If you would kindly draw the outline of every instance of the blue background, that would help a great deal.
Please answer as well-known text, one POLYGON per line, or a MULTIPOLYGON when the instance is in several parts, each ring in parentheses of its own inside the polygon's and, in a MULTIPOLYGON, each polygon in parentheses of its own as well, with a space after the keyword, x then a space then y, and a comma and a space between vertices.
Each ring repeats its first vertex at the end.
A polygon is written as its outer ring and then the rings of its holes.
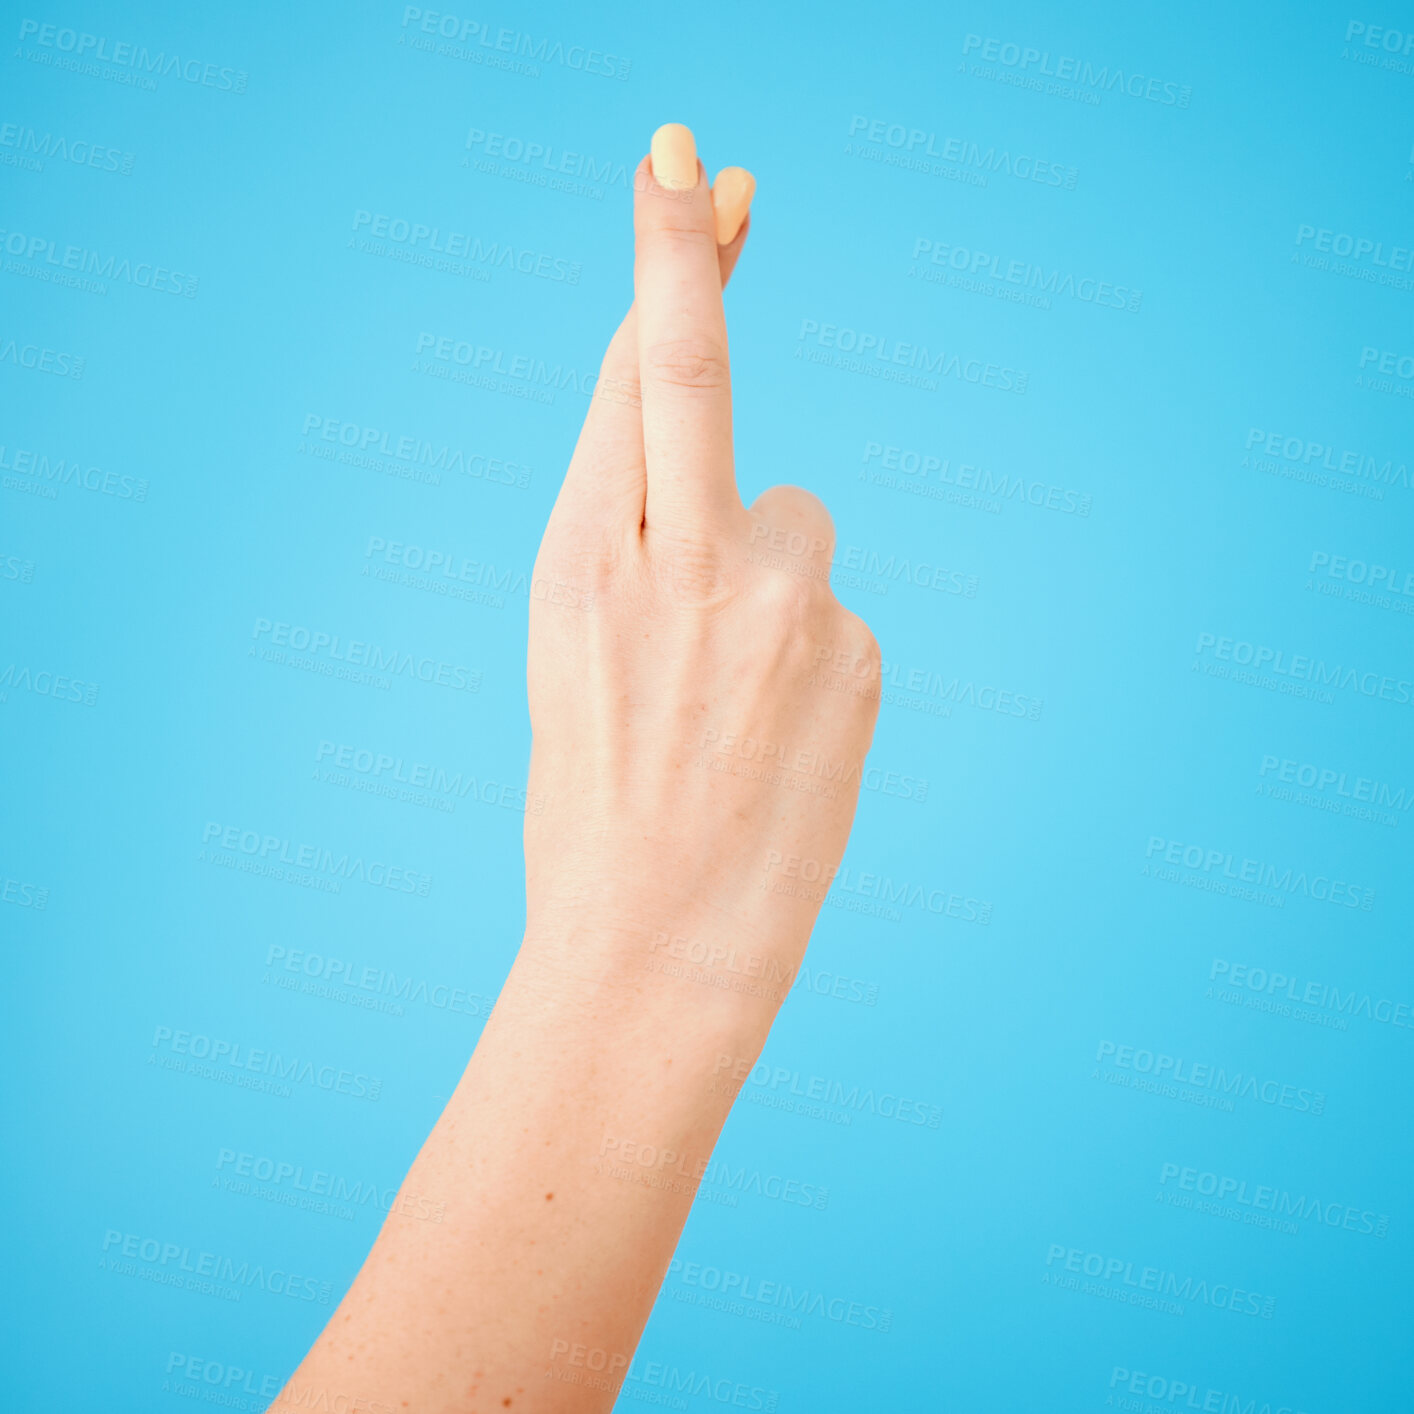
POLYGON ((12 1158, 7 1384, 17 1406, 162 1411, 213 1398, 257 1410, 314 1339, 378 1230, 377 1202, 303 1207, 294 1183, 239 1178, 262 1160, 384 1191, 398 1182, 464 1064, 519 941, 527 576, 607 338, 630 297, 629 174, 660 121, 691 123, 708 170, 741 163, 759 177, 751 240, 729 293, 741 490, 797 480, 828 500, 840 532, 838 592, 882 641, 889 687, 846 864, 914 897, 964 896, 981 923, 836 888, 764 1058, 776 1068, 939 1106, 936 1130, 846 1107, 824 1119, 782 1110, 770 1085, 748 1085, 717 1151, 733 1168, 828 1190, 823 1209, 720 1185, 693 1210, 680 1259, 874 1310, 873 1327, 749 1303, 703 1305, 718 1277, 669 1276, 619 1407, 718 1408, 720 1394, 671 1392, 690 1373, 779 1410, 930 1409, 1406 1409, 1410 1360, 1410 716, 1414 422, 1414 63, 1408 6, 1054 10, 1029 5, 643 8, 501 4, 457 13, 531 55, 430 36, 396 4, 225 7, 70 4, 53 12, 4 7, 0 319, 0 726, 5 746, 2 929, 13 1014, 5 1038, 12 1158), (474 693, 400 676, 372 685, 276 656, 267 620, 381 645, 469 673, 474 693), (426 896, 341 878, 337 893, 256 872, 227 828, 411 870, 426 896), (550 401, 428 374, 417 341, 429 333, 572 371, 550 401), (486 262, 441 270, 369 231, 375 214, 548 258, 553 279, 486 262), (376 1101, 305 1082, 262 1093, 177 1033, 348 1070, 376 1101), (235 1302, 179 1283, 201 1254, 312 1278, 294 1299, 245 1284, 235 1302), (833 357, 862 334, 959 358, 913 386, 833 357), (333 769, 339 747, 457 772, 474 790, 377 793, 394 770, 333 769), (430 480, 395 456, 341 457, 364 430, 463 454, 430 480), (1257 1078, 1260 1093, 1154 1080, 1158 1055, 1257 1078), (492 567, 452 581, 390 565, 383 541, 492 567), (75 53, 79 32, 169 56, 156 73, 75 53), (1259 898, 1212 887, 1247 858, 1271 869, 1259 898), (1145 1267, 1174 1275, 1167 1309, 1134 1300, 1145 1267), (1342 670, 1324 697, 1292 671, 1298 655, 1342 670), (87 288, 59 276, 68 246, 96 254, 87 288), (1263 1226, 1258 1188, 1288 1195, 1300 1214, 1263 1226), (339 979, 415 979, 405 1001, 339 979), (986 708, 1000 689, 1040 706, 1024 717, 986 708), (1008 370, 1016 393, 968 380, 986 362, 1008 370), (145 287, 150 265, 180 273, 178 294, 145 287), (1256 1316, 1224 1308, 1231 1287, 1258 1294, 1256 1316), (1201 1188, 1239 1183, 1214 1213, 1201 1188), (1062 55, 1085 77, 1054 91, 1062 55), (927 171, 896 160, 932 143, 927 171), (1239 660, 1270 649, 1256 683, 1239 660))

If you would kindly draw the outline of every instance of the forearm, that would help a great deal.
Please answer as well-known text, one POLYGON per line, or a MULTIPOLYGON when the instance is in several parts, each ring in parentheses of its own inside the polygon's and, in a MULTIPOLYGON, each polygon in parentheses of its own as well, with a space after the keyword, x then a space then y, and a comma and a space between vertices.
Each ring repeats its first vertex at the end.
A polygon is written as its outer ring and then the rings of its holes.
POLYGON ((643 1329, 737 1086, 731 1077, 760 1054, 777 1002, 697 983, 656 969, 664 933, 636 923, 614 931, 527 938, 462 1080, 415 1162, 365 1266, 274 1410, 298 1408, 302 1394, 322 1390, 362 1401, 356 1408, 427 1413, 487 1409, 601 1410, 612 1407, 614 1392, 560 1379, 580 1373, 566 1358, 575 1345, 606 1353, 606 1374, 622 1376, 643 1329), (439 1224, 410 1215, 441 1207, 439 1224))

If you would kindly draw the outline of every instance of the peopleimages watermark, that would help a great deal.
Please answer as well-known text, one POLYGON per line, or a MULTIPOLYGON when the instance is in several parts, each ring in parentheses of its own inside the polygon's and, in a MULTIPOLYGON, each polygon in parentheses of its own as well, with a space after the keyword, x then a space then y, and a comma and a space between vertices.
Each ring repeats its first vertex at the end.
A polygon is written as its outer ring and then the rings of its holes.
POLYGON ((1414 384, 1414 354, 1380 349, 1374 346, 1367 345, 1362 347, 1358 364, 1361 371, 1376 372, 1387 377, 1396 377, 1403 382, 1414 384))
POLYGON ((135 161, 134 154, 84 138, 77 138, 48 131, 41 136, 37 130, 23 123, 4 122, 0 129, 0 161, 42 172, 44 160, 52 159, 103 172, 131 175, 135 161))
POLYGON ((1334 1014, 1341 1019, 1363 1016, 1376 1023, 1399 1029, 1414 1029, 1414 1002, 1381 997, 1354 988, 1344 991, 1334 984, 1252 964, 1224 959, 1213 959, 1208 980, 1240 988, 1263 1000, 1277 999, 1334 1014))
POLYGON ((729 1302, 776 1308, 794 1315, 814 1315, 837 1324, 888 1333, 892 1324, 892 1310, 805 1287, 796 1290, 790 1283, 689 1261, 675 1255, 669 1262, 668 1278, 688 1287, 716 1294, 729 1302))
POLYGON ((554 144, 472 127, 468 132, 464 147, 469 151, 480 150, 485 157, 523 165, 526 181, 533 185, 548 185, 569 188, 573 183, 562 183, 557 180, 564 177, 591 185, 620 186, 627 190, 630 185, 629 170, 623 162, 609 157, 599 159, 590 154, 568 149, 556 148, 554 144))
POLYGON ((49 374, 58 377, 78 379, 84 378, 88 356, 35 343, 27 343, 0 335, 0 364, 8 363, 18 368, 49 374))
POLYGON ((1359 482, 1379 483, 1368 488, 1382 495, 1384 486, 1397 486, 1410 489, 1411 481, 1407 464, 1358 450, 1336 448, 1329 444, 1252 426, 1246 434, 1245 448, 1249 455, 1243 462, 1250 461, 1252 452, 1257 451, 1277 464, 1284 463, 1293 471, 1279 473, 1285 476, 1343 488, 1339 478, 1352 478, 1351 488, 1356 489, 1359 482), (1337 479, 1330 481, 1325 473, 1334 474, 1337 479))
POLYGON ((1365 65, 1414 75, 1414 29, 1402 30, 1358 20, 1350 20, 1344 34, 1345 44, 1341 57, 1365 65))
POLYGON ((46 886, 10 877, 0 872, 0 903, 17 907, 42 911, 46 909, 51 890, 46 886))
POLYGON ((1272 889, 1291 896, 1303 896, 1319 902, 1369 912, 1374 907, 1375 893, 1372 888, 1327 876, 1234 854, 1230 851, 1150 835, 1144 856, 1151 864, 1181 867, 1208 880, 1220 880, 1261 889, 1272 889))
POLYGON ((1414 247, 1389 246, 1381 239, 1302 223, 1298 227, 1291 263, 1367 283, 1407 292, 1414 290, 1414 247))
MULTIPOLYGON (((413 263, 461 274, 473 268, 485 270, 499 268, 557 283, 579 284, 582 264, 561 256, 517 246, 509 242, 483 240, 480 236, 464 232, 444 231, 438 226, 358 208, 354 213, 352 229, 356 236, 361 233, 403 249, 413 263)), ((371 246, 372 253, 382 253, 371 246)))
POLYGON ((158 1024, 153 1034, 154 1057, 160 1052, 174 1064, 163 1064, 165 1068, 234 1081, 239 1086, 287 1096, 292 1092, 282 1083, 287 1081, 375 1102, 381 1097, 381 1079, 330 1064, 319 1064, 295 1055, 288 1058, 263 1048, 246 1048, 240 1042, 158 1024), (273 1083, 260 1083, 252 1077, 273 1077, 273 1083), (191 1065, 182 1057, 207 1064, 191 1065))
POLYGON ((16 273, 38 273, 46 280, 61 284, 68 283, 106 293, 106 288, 84 278, 127 284, 156 292, 194 298, 198 292, 199 278, 151 261, 119 256, 71 244, 63 244, 47 235, 31 235, 18 231, 0 229, 0 251, 37 268, 35 272, 21 271, 16 273))
MULTIPOLYGON (((1045 699, 991 682, 885 660, 880 670, 879 691, 882 701, 891 705, 947 709, 940 714, 950 716, 953 706, 966 706, 1003 717, 1032 721, 1040 720, 1045 699)), ((840 675, 838 651, 822 656, 817 648, 817 673, 840 675)))
POLYGON ((668 1147, 605 1133, 594 1169, 605 1176, 668 1192, 688 1194, 697 1192, 697 1184, 715 1185, 728 1191, 734 1207, 736 1195, 753 1193, 761 1197, 794 1206, 824 1210, 828 1205, 828 1187, 742 1165, 734 1170, 730 1161, 716 1153, 698 1158, 668 1147))
POLYGON ((1313 1220, 1322 1225, 1364 1235, 1388 1237, 1389 1216, 1351 1205, 1291 1192, 1275 1185, 1250 1183, 1246 1180, 1166 1160, 1161 1167, 1158 1186, 1165 1190, 1171 1182, 1178 1192, 1213 1199, 1217 1205, 1230 1203, 1245 1211, 1242 1218, 1252 1226, 1275 1227, 1289 1219, 1313 1220))
POLYGON ((516 62, 523 58, 587 74, 626 82, 630 74, 632 60, 579 44, 568 44, 503 26, 494 26, 453 13, 405 6, 400 24, 405 34, 412 27, 414 46, 456 58, 507 67, 537 75, 539 71, 516 62), (417 40, 418 35, 432 36, 440 45, 417 40), (498 62, 498 56, 511 56, 498 62))
POLYGON ((1116 1365, 1112 1370, 1108 1387, 1112 1392, 1122 1388, 1119 1398, 1113 1392, 1106 1402, 1121 1411, 1134 1411, 1138 1414, 1149 1414, 1159 1405, 1176 1410, 1199 1411, 1203 1414, 1306 1414, 1302 1409, 1272 1400, 1243 1399, 1236 1392, 1226 1391, 1202 1382, 1153 1374, 1116 1365), (1124 1393, 1156 1402, 1149 1405, 1123 1399, 1124 1393))
POLYGON ((563 581, 512 568, 501 569, 491 562, 460 555, 450 547, 437 548, 369 535, 364 552, 364 572, 387 582, 463 600, 504 607, 506 596, 522 596, 555 606, 586 611, 594 606, 594 590, 563 581))
POLYGON ((1304 590, 1330 600, 1339 600, 1414 618, 1414 575, 1395 567, 1332 555, 1329 551, 1317 550, 1312 560, 1304 590), (1404 573, 1403 586, 1397 579, 1404 573), (1388 588, 1380 588, 1381 583, 1389 584, 1388 588), (1324 556, 1327 563, 1317 563, 1324 556))
POLYGON ((798 330, 796 356, 810 362, 931 391, 939 387, 939 377, 1020 395, 1026 393, 1030 374, 995 361, 900 340, 879 332, 861 331, 804 317, 798 330))
POLYGON ((33 582, 36 567, 35 562, 17 555, 8 554, 0 549, 0 579, 18 583, 28 584, 33 582))
POLYGON ((381 458, 389 458, 400 465, 393 474, 438 485, 441 472, 455 473, 491 483, 524 488, 531 481, 531 468, 519 462, 475 452, 447 442, 435 442, 412 434, 394 435, 379 428, 311 413, 304 416, 301 432, 308 442, 332 444, 325 458, 352 465, 384 469, 374 464, 381 458))
POLYGON ((156 78, 175 77, 190 84, 236 94, 245 93, 249 75, 244 71, 160 50, 153 54, 145 46, 127 41, 110 41, 107 37, 26 18, 20 22, 19 41, 30 39, 41 48, 65 56, 56 67, 72 67, 78 72, 102 75, 94 66, 101 64, 112 65, 116 71, 131 70, 134 79, 143 87, 156 88, 156 78))
POLYGON ((1369 561, 1356 557, 1344 556, 1327 551, 1313 551, 1306 571, 1310 576, 1334 581, 1357 589, 1345 591, 1347 597, 1379 604, 1390 602, 1378 596, 1391 595, 1408 601, 1414 612, 1414 570, 1369 561), (1358 588, 1365 588, 1365 594, 1358 593, 1358 588))
POLYGON ((886 555, 870 547, 847 544, 837 547, 830 568, 830 581, 833 586, 853 588, 880 595, 887 594, 890 584, 906 584, 943 594, 972 599, 977 597, 979 582, 978 574, 934 563, 926 557, 916 561, 892 551, 886 555))
POLYGON ((314 1168, 307 1170, 303 1164, 224 1147, 219 1148, 214 1171, 221 1176, 218 1180, 228 1192, 245 1193, 289 1206, 315 1211, 367 1209, 371 1204, 378 1212, 440 1224, 445 1216, 445 1202, 412 1193, 400 1193, 398 1184, 382 1185, 366 1180, 349 1180, 345 1176, 314 1168), (256 1184, 268 1185, 268 1189, 257 1188, 256 1184))
POLYGON ((271 868, 279 866, 324 877, 335 883, 358 882, 397 893, 414 894, 425 899, 430 893, 432 876, 413 869, 376 860, 365 860, 361 854, 335 851, 316 844, 300 843, 285 837, 208 820, 202 834, 203 847, 238 853, 271 868))
POLYGON ((1189 1063, 1185 1058, 1102 1039, 1097 1049, 1095 1060, 1097 1065, 1109 1065, 1119 1070, 1152 1077, 1154 1081, 1176 1086, 1183 1085, 1239 1098, 1250 1098, 1270 1106, 1318 1116, 1325 1112, 1326 1093, 1237 1070, 1230 1072, 1224 1067, 1210 1062, 1189 1063))
MULTIPOLYGON (((258 617, 253 628, 251 637, 278 648, 286 648, 308 655, 308 661, 333 676, 332 663, 338 663, 393 677, 404 677, 457 691, 480 692, 481 673, 464 665, 447 662, 400 649, 390 648, 356 639, 347 640, 325 630, 258 617)), ((279 662, 291 661, 286 654, 276 654, 268 660, 279 662)), ((271 651, 263 647, 262 656, 271 651)))
POLYGON ((987 251, 919 236, 913 241, 911 277, 934 283, 950 283, 964 289, 1019 303, 1033 303, 1049 309, 1052 297, 1067 298, 1101 307, 1137 313, 1142 306, 1142 291, 1099 278, 1074 274, 1021 259, 1007 259, 987 251))
POLYGON ((683 1412, 689 1408, 685 1397, 699 1397, 747 1411, 770 1414, 778 1408, 780 1396, 776 1390, 723 1376, 720 1370, 706 1370, 695 1367, 685 1370, 673 1364, 588 1345, 562 1336, 552 1340, 550 1363, 543 1378, 624 1395, 625 1400, 638 1400, 683 1412))
POLYGON ((1079 179, 1077 168, 1035 155, 973 141, 878 118, 855 114, 850 118, 849 135, 855 142, 846 146, 845 153, 888 166, 957 180, 969 185, 986 186, 991 175, 1002 175, 1048 187, 1074 190, 1079 179))
POLYGON ((849 1111, 871 1114, 907 1125, 937 1130, 941 1124, 942 1107, 931 1102, 899 1095, 886 1091, 876 1094, 872 1087, 861 1088, 858 1083, 848 1084, 838 1079, 817 1075, 803 1075, 798 1070, 720 1053, 713 1067, 713 1076, 726 1077, 726 1083, 739 1088, 749 1084, 762 1093, 800 1098, 807 1101, 838 1105, 849 1111))
POLYGON ((1276 1299, 1226 1282, 1214 1282, 1144 1265, 1136 1275, 1134 1261, 1053 1243, 1048 1246, 1043 1282, 1078 1289, 1080 1285, 1057 1279, 1065 1272, 1092 1277, 1111 1289, 1089 1292, 1134 1304, 1152 1306, 1175 1315, 1183 1312, 1166 1298, 1190 1301, 1238 1315, 1272 1319, 1276 1299), (1059 1272, 1052 1270, 1060 1262, 1059 1272))
POLYGON ((795 990, 852 1004, 877 1005, 879 987, 876 982, 840 974, 826 968, 811 968, 803 964, 794 967, 769 954, 745 950, 721 942, 671 935, 660 929, 652 934, 644 969, 696 984, 784 1001, 795 990))
POLYGON ((417 335, 413 371, 428 373, 472 386, 487 387, 546 403, 552 403, 556 392, 568 389, 587 396, 594 394, 598 370, 581 370, 561 362, 551 363, 534 355, 515 352, 424 331, 417 335), (493 379, 508 380, 499 386, 493 379))
POLYGON ((1058 486, 1017 474, 996 473, 979 465, 935 453, 870 440, 865 443, 859 480, 998 514, 1007 500, 1088 519, 1092 506, 1092 496, 1075 489, 1058 486))
POLYGON ((791 789, 824 795, 832 799, 840 786, 859 786, 862 764, 842 758, 834 760, 807 743, 784 743, 767 740, 713 725, 705 727, 696 748, 700 752, 699 763, 745 778, 765 780, 791 789))
POLYGON ((847 911, 899 922, 903 917, 902 908, 912 908, 937 917, 947 917, 983 927, 991 922, 993 902, 957 892, 936 883, 899 878, 850 865, 836 866, 812 857, 784 853, 772 848, 765 857, 761 890, 785 897, 805 898, 847 911))
POLYGON ((97 467, 85 467, 77 459, 57 457, 23 448, 0 444, 0 471, 34 478, 37 486, 46 489, 61 485, 73 485, 89 491, 123 500, 146 501, 149 489, 148 480, 112 470, 105 471, 97 467))
MULTIPOLYGON (((164 1373, 177 1378, 178 1386, 172 1393, 181 1393, 180 1380, 192 1381, 191 1392, 198 1397, 232 1408, 255 1410, 257 1399, 261 1409, 278 1394, 285 1382, 283 1376, 259 1374, 244 1367, 208 1358, 174 1351, 168 1355, 164 1373), (213 1390, 219 1386, 215 1393, 200 1389, 204 1385, 213 1390), (247 1403, 237 1396, 249 1396, 252 1402, 247 1403)), ((167 1392, 170 1381, 164 1381, 163 1391, 167 1392)))
POLYGON ((1363 262, 1368 258, 1371 265, 1399 272, 1414 271, 1414 247, 1394 246, 1387 248, 1384 242, 1371 237, 1357 235, 1303 223, 1298 226, 1296 244, 1301 247, 1309 240, 1318 251, 1352 259, 1356 262, 1363 262))
POLYGON ((1199 633, 1194 651, 1198 661, 1210 655, 1215 662, 1251 669, 1251 674, 1233 674, 1233 679, 1240 682, 1251 676, 1254 685, 1264 686, 1269 682, 1294 696, 1311 696, 1323 689, 1349 691, 1403 706, 1414 704, 1414 680, 1337 663, 1328 664, 1324 659, 1303 654, 1289 654, 1281 648, 1204 631, 1199 633), (1271 676, 1262 682, 1263 674, 1271 676))
POLYGON ((1291 791, 1281 792, 1278 786, 1296 786, 1315 793, 1314 802, 1335 813, 1365 815, 1373 811, 1408 811, 1414 804, 1414 790, 1338 768, 1266 754, 1262 757, 1259 774, 1259 791, 1275 798, 1293 798, 1299 803, 1308 803, 1291 791), (1341 807, 1341 798, 1349 804, 1341 807))
POLYGON ((388 798, 431 806, 451 814, 458 800, 470 798, 481 804, 522 814, 543 814, 547 798, 541 793, 530 794, 524 784, 502 783, 471 769, 451 768, 349 743, 337 743, 322 738, 316 750, 315 763, 324 770, 324 780, 388 798), (335 772, 346 773, 347 779, 341 779, 335 772))
POLYGON ((400 976, 394 969, 371 965, 360 966, 348 960, 271 943, 267 948, 265 966, 269 972, 281 972, 335 989, 345 988, 354 993, 368 994, 369 1009, 382 1009, 377 999, 390 998, 396 1014, 403 1014, 402 1004, 421 1003, 436 1009, 478 1018, 489 1013, 491 1000, 480 993, 442 982, 431 983, 408 972, 400 976))
POLYGON ((27 692, 59 702, 66 702, 92 706, 97 703, 100 688, 98 684, 43 668, 33 669, 28 665, 9 663, 0 674, 0 701, 7 701, 9 688, 27 692))
POLYGON ((332 1298, 332 1283, 290 1272, 276 1265, 268 1270, 264 1266, 201 1250, 193 1251, 191 1246, 109 1228, 103 1237, 101 1267, 122 1272, 118 1259, 144 1264, 124 1274, 140 1275, 159 1284, 184 1286, 196 1290, 202 1278, 230 1292, 229 1299, 240 1300, 240 1289, 252 1289, 327 1306, 332 1298))
POLYGON ((1089 60, 1063 55, 1053 56, 1050 51, 969 32, 964 39, 962 52, 965 57, 974 54, 986 63, 997 64, 1027 77, 1036 88, 1041 89, 1040 79, 1051 79, 1060 84, 1074 84, 1083 89, 1122 95, 1166 106, 1188 107, 1191 100, 1191 86, 1173 81, 1150 77, 1118 65, 1095 66, 1089 60))

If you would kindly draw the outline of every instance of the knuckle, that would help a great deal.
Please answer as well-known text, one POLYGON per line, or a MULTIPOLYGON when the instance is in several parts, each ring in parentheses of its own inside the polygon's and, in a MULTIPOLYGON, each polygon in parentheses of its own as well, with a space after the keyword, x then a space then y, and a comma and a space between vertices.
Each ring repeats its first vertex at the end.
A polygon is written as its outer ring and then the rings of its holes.
POLYGON ((601 370, 591 397, 593 402, 601 404, 613 404, 634 409, 642 409, 641 387, 635 373, 601 370))
POLYGON ((625 569, 623 550, 613 537, 578 524, 573 525, 551 522, 532 571, 533 581, 573 582, 592 589, 605 590, 623 577, 625 569))
POLYGON ((670 259, 682 256, 696 260, 709 250, 715 263, 716 253, 715 228, 710 219, 710 207, 701 211, 691 202, 671 201, 664 210, 658 211, 647 234, 651 243, 670 259))
POLYGON ((674 602, 681 606, 707 610, 719 608, 731 600, 735 586, 735 579, 730 566, 712 542, 685 532, 680 534, 660 529, 662 542, 654 558, 657 566, 659 582, 674 602))
POLYGON ((810 581, 804 577, 788 574, 770 573, 760 578, 755 587, 752 609, 767 627, 787 631, 793 630, 809 618, 816 605, 817 597, 810 581))
POLYGON ((867 635, 860 655, 867 669, 867 680, 875 684, 880 683, 882 676, 882 653, 879 645, 873 634, 866 631, 867 635))
POLYGON ((601 362, 592 395, 592 401, 615 403, 632 407, 641 407, 641 392, 638 375, 636 348, 625 321, 613 338, 601 362))
POLYGON ((692 391, 717 391, 727 388, 731 382, 726 350, 712 338, 698 335, 655 342, 644 350, 643 361, 645 375, 656 383, 692 391))
POLYGON ((882 675, 882 653, 876 637, 865 622, 856 615, 847 611, 847 617, 843 636, 850 646, 849 650, 859 667, 859 674, 865 681, 878 682, 882 675))

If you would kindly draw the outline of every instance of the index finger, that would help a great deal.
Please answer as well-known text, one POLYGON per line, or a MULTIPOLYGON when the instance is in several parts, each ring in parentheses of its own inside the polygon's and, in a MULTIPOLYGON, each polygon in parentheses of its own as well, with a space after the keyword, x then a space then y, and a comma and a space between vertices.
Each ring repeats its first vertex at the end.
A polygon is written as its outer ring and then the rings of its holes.
POLYGON ((716 221, 710 188, 699 163, 692 132, 681 124, 666 124, 654 134, 650 158, 641 164, 635 186, 635 283, 644 446, 647 471, 645 522, 670 532, 698 536, 741 515, 734 475, 729 357, 721 288, 716 221))

